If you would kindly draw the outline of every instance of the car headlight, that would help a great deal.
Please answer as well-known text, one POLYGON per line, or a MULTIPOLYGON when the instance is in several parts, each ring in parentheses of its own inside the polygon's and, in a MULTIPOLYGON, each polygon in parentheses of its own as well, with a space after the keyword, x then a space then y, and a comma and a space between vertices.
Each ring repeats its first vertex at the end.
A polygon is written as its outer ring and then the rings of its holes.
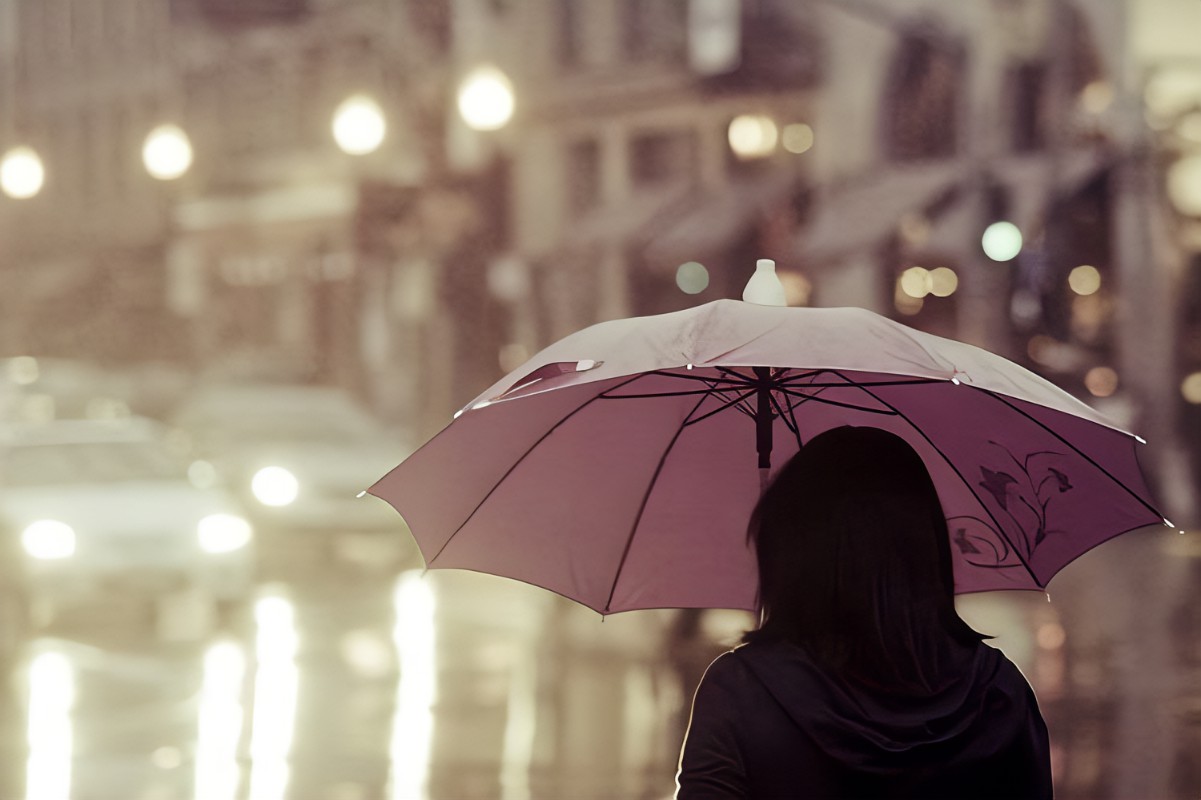
POLYGON ((22 543, 27 554, 34 558, 45 560, 65 559, 74 555, 76 547, 76 536, 74 530, 67 524, 57 520, 47 519, 36 521, 27 526, 22 533, 22 543))
POLYGON ((296 478, 291 472, 284 468, 276 466, 270 466, 259 469, 252 478, 251 487, 253 493, 257 500, 267 506, 287 506, 295 500, 299 491, 299 484, 296 478))
POLYGON ((204 551, 215 554, 231 552, 247 545, 252 537, 252 529, 249 523, 240 517, 228 514, 214 514, 205 517, 198 522, 197 531, 199 543, 204 551))

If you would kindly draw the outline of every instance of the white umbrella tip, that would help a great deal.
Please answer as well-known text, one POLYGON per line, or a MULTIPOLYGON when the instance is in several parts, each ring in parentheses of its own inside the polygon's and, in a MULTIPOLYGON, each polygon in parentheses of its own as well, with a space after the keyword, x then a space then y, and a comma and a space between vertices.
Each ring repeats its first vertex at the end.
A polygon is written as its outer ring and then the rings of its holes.
POLYGON ((356 498, 361 498, 365 496, 367 492, 365 491, 367 490, 362 490, 356 494, 356 498))
POLYGON ((756 269, 743 290, 742 299, 746 302, 759 305, 778 306, 787 306, 783 286, 775 272, 775 261, 770 259, 758 259, 756 263, 756 269))
POLYGON ((1146 444, 1147 440, 1144 438, 1138 435, 1134 435, 1134 438, 1141 444, 1146 444))

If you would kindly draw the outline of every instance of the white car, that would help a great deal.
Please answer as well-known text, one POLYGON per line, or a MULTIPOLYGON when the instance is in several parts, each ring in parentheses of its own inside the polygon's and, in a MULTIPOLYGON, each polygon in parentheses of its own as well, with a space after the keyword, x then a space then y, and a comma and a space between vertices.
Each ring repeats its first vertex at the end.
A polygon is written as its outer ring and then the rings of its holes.
POLYGON ((321 557, 333 557, 388 569, 415 555, 401 519, 386 503, 360 493, 401 461, 410 451, 403 436, 384 427, 345 393, 335 388, 286 384, 216 385, 200 390, 173 415, 171 422, 187 433, 198 456, 206 460, 231 489, 243 498, 264 549, 280 557, 291 557, 304 547, 321 557))
POLYGON ((11 620, 14 604, 23 601, 37 619, 52 619, 58 611, 109 599, 143 598, 153 603, 176 592, 199 592, 216 603, 235 605, 248 596, 255 578, 254 533, 236 498, 221 489, 196 486, 195 472, 172 446, 162 425, 142 418, 106 421, 80 420, 11 424, 0 427, 0 525, 5 549, 0 603, 11 620))

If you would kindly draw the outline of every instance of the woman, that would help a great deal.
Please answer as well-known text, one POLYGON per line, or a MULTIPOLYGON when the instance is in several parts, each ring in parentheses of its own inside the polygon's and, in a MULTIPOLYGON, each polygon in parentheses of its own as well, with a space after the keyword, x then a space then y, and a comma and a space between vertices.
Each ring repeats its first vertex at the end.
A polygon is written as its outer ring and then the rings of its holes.
POLYGON ((680 763, 678 798, 1048 798, 1052 795, 1047 731, 1031 689, 1017 668, 958 617, 954 607, 951 555, 945 519, 935 488, 921 459, 903 439, 881 429, 842 427, 815 436, 783 469, 761 499, 749 526, 759 564, 761 624, 745 636, 743 645, 712 662, 698 689, 680 763))

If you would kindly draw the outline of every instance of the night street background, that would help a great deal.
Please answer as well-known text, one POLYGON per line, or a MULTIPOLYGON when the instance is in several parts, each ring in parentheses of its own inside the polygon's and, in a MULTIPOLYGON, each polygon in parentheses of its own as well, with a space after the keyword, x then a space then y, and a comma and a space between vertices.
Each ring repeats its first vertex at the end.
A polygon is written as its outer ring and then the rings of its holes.
POLYGON ((1144 439, 1139 459, 1170 523, 1133 532, 1093 549, 1037 592, 961 596, 961 614, 1013 658, 1034 686, 1050 730, 1057 797, 1067 800, 1196 800, 1201 794, 1201 1, 1194 0, 225 0, 0 0, 0 687, 0 800, 668 799, 694 688, 707 664, 754 622, 745 612, 660 610, 601 616, 549 592, 482 574, 425 570, 402 518, 364 490, 442 427, 471 398, 557 338, 602 320, 672 311, 740 294, 758 258, 774 258, 790 306, 863 306, 907 325, 988 348, 1042 375, 1144 439))

